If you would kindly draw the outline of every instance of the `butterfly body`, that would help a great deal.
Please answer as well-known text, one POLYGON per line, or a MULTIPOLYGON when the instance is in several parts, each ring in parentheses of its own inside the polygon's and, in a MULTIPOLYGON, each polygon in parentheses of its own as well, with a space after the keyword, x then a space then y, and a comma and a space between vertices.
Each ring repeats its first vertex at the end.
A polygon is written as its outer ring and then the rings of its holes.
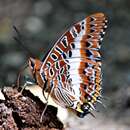
POLYGON ((101 73, 101 56, 99 51, 103 37, 104 36, 107 22, 105 15, 102 13, 98 13, 91 15, 86 18, 72 27, 66 32, 62 35, 60 39, 56 42, 54 46, 50 51, 47 56, 43 61, 37 59, 29 58, 29 65, 31 69, 33 75, 38 85, 44 89, 42 90, 48 92, 54 101, 61 106, 65 108, 72 109, 79 117, 83 117, 87 114, 93 109, 95 109, 95 104, 99 99, 101 95, 101 78, 102 80, 101 73))

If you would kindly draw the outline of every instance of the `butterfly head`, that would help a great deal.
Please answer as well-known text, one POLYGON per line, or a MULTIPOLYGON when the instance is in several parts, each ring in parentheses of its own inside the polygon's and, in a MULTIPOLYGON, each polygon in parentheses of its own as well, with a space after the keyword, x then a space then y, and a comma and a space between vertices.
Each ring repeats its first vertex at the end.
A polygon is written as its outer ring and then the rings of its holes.
POLYGON ((39 59, 35 59, 30 57, 29 60, 29 67, 31 71, 32 75, 35 80, 35 82, 39 84, 39 83, 41 80, 40 75, 40 71, 42 64, 42 63, 39 59))

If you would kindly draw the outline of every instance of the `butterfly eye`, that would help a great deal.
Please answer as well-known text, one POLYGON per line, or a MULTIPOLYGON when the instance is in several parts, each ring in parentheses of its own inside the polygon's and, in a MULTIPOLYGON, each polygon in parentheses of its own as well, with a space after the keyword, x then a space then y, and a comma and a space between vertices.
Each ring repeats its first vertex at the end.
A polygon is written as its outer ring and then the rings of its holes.
POLYGON ((35 65, 35 59, 31 58, 29 58, 29 66, 32 72, 34 73, 35 65))
POLYGON ((34 64, 35 63, 31 62, 31 68, 34 68, 34 64))

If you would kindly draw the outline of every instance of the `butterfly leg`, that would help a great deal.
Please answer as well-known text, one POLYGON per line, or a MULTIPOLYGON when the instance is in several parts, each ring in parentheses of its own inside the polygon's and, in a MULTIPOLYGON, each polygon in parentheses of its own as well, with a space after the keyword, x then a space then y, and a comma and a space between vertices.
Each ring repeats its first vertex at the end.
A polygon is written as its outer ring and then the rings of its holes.
POLYGON ((20 97, 18 96, 22 95, 23 90, 26 88, 27 84, 28 83, 25 83, 20 92, 19 92, 15 95, 13 96, 16 97, 20 97))
POLYGON ((47 109, 48 101, 45 103, 45 106, 43 111, 41 115, 40 122, 41 124, 46 110, 47 109))
POLYGON ((45 94, 43 90, 43 95, 46 101, 44 109, 41 116, 40 121, 42 123, 43 118, 46 111, 48 105, 48 101, 49 97, 53 90, 53 86, 47 96, 46 98, 45 94))
POLYGON ((35 85, 36 84, 34 79, 33 79, 28 76, 23 77, 25 78, 25 82, 24 85, 21 90, 20 93, 24 92, 22 91, 27 87, 25 86, 35 85))
POLYGON ((14 96, 16 97, 20 97, 18 96, 22 95, 23 90, 28 86, 30 85, 34 85, 35 83, 35 81, 27 76, 26 78, 25 76, 25 82, 21 90, 19 91, 21 92, 17 92, 19 93, 14 96))

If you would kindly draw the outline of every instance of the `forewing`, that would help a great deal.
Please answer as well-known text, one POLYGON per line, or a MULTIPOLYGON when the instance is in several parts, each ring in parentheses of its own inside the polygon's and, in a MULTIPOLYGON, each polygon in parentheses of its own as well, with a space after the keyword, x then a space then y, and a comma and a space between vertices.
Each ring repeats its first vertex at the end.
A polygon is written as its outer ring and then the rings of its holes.
POLYGON ((105 33, 105 29, 107 28, 107 20, 104 14, 102 13, 98 13, 91 15, 80 22, 76 24, 71 28, 56 42, 54 46, 49 53, 47 57, 44 61, 43 65, 41 69, 41 75, 44 71, 44 73, 46 77, 50 82, 50 87, 51 85, 57 89, 61 88, 60 89, 61 94, 62 96, 62 91, 63 89, 69 93, 70 91, 71 98, 70 98, 72 102, 77 100, 78 101, 82 104, 83 103, 88 103, 93 105, 97 100, 97 99, 101 94, 100 89, 101 91, 101 56, 99 51, 101 46, 101 42, 105 33))

